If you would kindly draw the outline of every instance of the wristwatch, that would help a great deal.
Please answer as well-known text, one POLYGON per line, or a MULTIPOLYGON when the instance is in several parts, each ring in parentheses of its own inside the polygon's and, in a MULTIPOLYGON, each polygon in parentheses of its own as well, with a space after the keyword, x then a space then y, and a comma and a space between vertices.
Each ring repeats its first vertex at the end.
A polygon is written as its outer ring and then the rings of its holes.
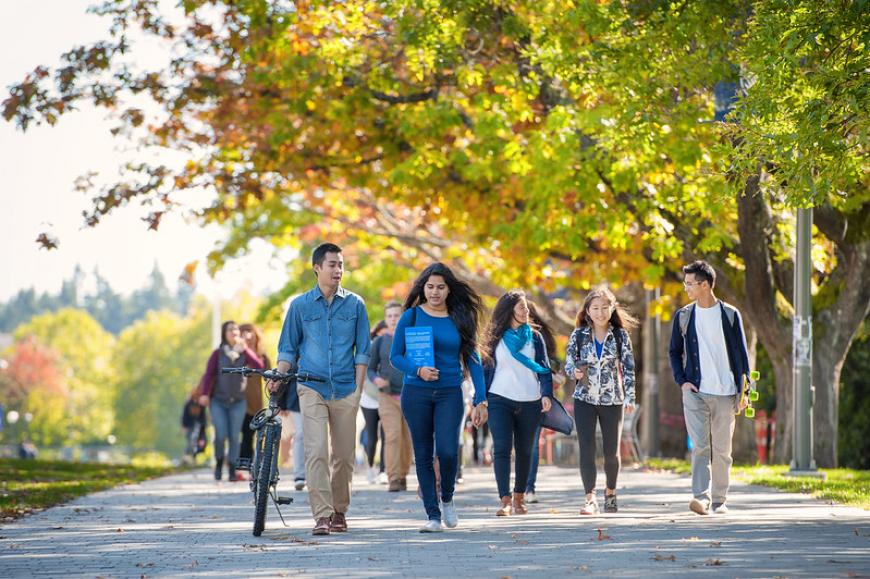
POLYGON ((488 408, 488 400, 483 400, 476 405, 479 406, 483 406, 488 408))

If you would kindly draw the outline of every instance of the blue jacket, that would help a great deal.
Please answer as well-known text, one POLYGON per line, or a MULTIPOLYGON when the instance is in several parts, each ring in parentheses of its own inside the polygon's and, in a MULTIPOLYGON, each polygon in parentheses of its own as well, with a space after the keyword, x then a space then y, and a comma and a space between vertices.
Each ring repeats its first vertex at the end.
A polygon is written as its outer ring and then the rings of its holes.
MULTIPOLYGON (((535 354, 534 358, 535 362, 549 369, 550 365, 545 343, 541 335, 537 332, 533 332, 533 342, 535 354)), ((541 392, 542 396, 553 397, 553 383, 552 372, 544 374, 536 374, 541 386, 541 392)), ((484 365, 484 379, 487 393, 492 384, 495 374, 497 364, 494 354, 490 362, 484 365)))
MULTIPOLYGON (((700 388, 701 373, 697 334, 695 327, 695 302, 678 310, 674 318, 669 349, 670 364, 675 382, 679 385, 689 382, 700 388), (685 336, 683 332, 681 318, 685 320, 684 316, 688 316, 685 326, 685 336)), ((743 377, 749 377, 749 365, 744 336, 742 320, 738 310, 725 302, 719 301, 724 335, 729 363, 738 391, 742 389, 743 377)))

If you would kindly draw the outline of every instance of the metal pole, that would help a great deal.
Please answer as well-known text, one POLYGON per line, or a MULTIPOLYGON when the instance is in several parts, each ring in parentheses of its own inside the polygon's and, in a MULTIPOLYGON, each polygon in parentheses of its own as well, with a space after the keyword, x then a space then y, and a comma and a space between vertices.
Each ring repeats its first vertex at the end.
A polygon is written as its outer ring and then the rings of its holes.
POLYGON ((795 274, 794 283, 793 356, 793 459, 791 465, 791 474, 808 474, 817 470, 813 455, 813 421, 812 414, 813 398, 812 375, 812 309, 810 285, 811 281, 811 269, 812 231, 813 209, 797 209, 795 274))
POLYGON ((660 315, 650 316, 650 305, 660 298, 660 288, 645 291, 645 299, 647 310, 643 330, 643 355, 644 381, 643 406, 644 412, 642 436, 643 444, 647 457, 660 457, 659 418, 659 395, 658 364, 660 325, 660 315))

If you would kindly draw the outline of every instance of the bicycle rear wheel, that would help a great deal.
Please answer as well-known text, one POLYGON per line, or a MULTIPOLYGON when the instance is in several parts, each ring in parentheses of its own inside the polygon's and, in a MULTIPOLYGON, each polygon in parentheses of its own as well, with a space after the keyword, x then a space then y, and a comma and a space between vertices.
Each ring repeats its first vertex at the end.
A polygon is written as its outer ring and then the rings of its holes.
POLYGON ((263 446, 260 450, 259 457, 260 458, 257 479, 254 491, 255 495, 255 512, 253 532, 253 536, 260 536, 264 530, 265 524, 265 519, 269 495, 269 490, 272 478, 273 460, 276 444, 276 428, 270 424, 265 427, 266 432, 263 438, 263 446))

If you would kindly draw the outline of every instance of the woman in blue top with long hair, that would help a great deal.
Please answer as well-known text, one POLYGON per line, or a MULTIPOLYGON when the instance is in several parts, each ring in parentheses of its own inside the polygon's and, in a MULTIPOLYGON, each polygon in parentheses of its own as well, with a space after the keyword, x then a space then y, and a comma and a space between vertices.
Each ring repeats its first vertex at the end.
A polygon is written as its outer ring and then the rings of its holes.
POLYGON ((395 330, 390 357, 391 364, 404 373, 401 407, 409 427, 416 459, 416 471, 428 520, 420 532, 442 532, 442 511, 440 507, 432 455, 438 456, 441 483, 440 490, 444 525, 452 529, 459 523, 453 499, 458 461, 459 434, 463 413, 462 381, 469 373, 475 388, 472 421, 479 426, 487 420, 487 405, 483 369, 477 351, 478 328, 483 308, 482 300, 470 285, 458 279, 446 265, 434 262, 420 274, 404 304, 405 310, 395 330), (434 366, 421 366, 409 356, 406 347, 406 328, 430 328, 434 339, 434 366))

